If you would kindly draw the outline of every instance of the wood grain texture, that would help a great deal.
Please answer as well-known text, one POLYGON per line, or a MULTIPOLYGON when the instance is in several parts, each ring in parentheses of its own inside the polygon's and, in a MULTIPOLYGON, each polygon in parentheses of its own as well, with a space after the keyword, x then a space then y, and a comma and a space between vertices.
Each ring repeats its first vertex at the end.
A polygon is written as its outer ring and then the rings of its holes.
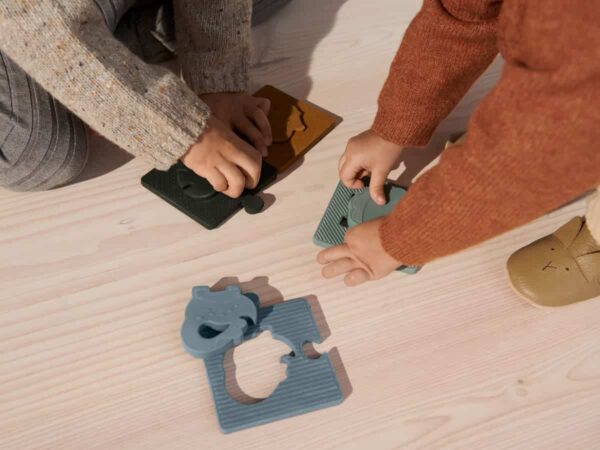
MULTIPOLYGON (((553 230, 584 209, 584 201, 575 202, 539 220, 468 251, 428 265, 416 276, 393 275, 384 281, 352 290, 320 278, 311 238, 337 181, 336 164, 348 138, 371 124, 377 95, 401 36, 421 2, 410 1, 296 0, 276 18, 255 31, 254 85, 272 84, 340 115, 345 121, 310 152, 301 167, 267 190, 276 200, 264 213, 252 217, 241 212, 216 231, 208 232, 142 188, 138 180, 149 168, 138 160, 130 161, 107 174, 52 192, 31 194, 0 192, 0 447, 9 449, 148 448, 415 448, 581 449, 600 446, 600 303, 597 299, 557 311, 531 308, 512 293, 504 273, 504 263, 513 250, 553 230), (352 392, 341 406, 227 436, 219 432, 202 363, 184 354, 178 332, 192 285, 215 283, 234 276, 269 302, 309 295, 331 334, 316 350, 338 349, 352 392)), ((411 178, 436 155, 447 136, 463 130, 470 112, 496 81, 502 62, 496 62, 438 131, 429 149, 407 152, 404 177, 411 178)), ((239 384, 253 394, 268 393, 280 375, 276 360, 283 350, 264 339, 249 352, 240 348, 231 359, 238 366, 239 384)), ((91 171, 107 166, 103 156, 119 154, 97 139, 91 171)))

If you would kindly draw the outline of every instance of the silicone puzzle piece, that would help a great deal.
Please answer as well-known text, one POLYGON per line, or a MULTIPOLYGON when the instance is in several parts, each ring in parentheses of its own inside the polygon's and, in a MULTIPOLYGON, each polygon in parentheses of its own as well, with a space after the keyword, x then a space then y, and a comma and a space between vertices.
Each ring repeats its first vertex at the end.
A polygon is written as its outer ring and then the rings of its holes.
MULTIPOLYGON (((317 245, 326 248, 343 244, 346 231, 357 225, 386 215, 390 213, 407 192, 404 188, 388 183, 384 187, 387 200, 386 205, 378 205, 372 200, 367 187, 359 189, 349 189, 340 182, 335 191, 313 237, 313 242, 317 245)), ((415 274, 421 268, 414 266, 401 266, 397 270, 404 273, 415 274)))
POLYGON ((275 167, 279 173, 285 172, 289 167, 306 153, 333 129, 341 121, 339 117, 306 101, 299 100, 267 84, 257 92, 254 96, 268 98, 271 103, 269 116, 273 137, 273 143, 269 148, 269 153, 265 161, 275 167))
POLYGON ((324 353, 315 359, 307 357, 303 348, 306 343, 323 342, 307 300, 302 298, 292 300, 260 309, 258 296, 251 294, 242 294, 238 286, 229 286, 224 291, 212 292, 205 285, 193 288, 193 297, 187 307, 181 331, 184 348, 194 357, 203 358, 221 430, 226 433, 232 432, 336 405, 343 401, 343 394, 328 354, 324 353), (231 397, 227 389, 224 362, 225 355, 230 348, 256 336, 264 330, 269 330, 274 338, 286 343, 292 350, 290 354, 282 357, 281 361, 287 365, 287 378, 279 384, 268 398, 252 404, 241 403, 231 397))
POLYGON ((274 181, 277 176, 276 170, 268 164, 263 162, 260 180, 256 188, 251 190, 245 190, 239 198, 234 199, 214 190, 208 181, 193 172, 179 161, 167 171, 152 170, 142 177, 142 185, 158 196, 208 229, 213 229, 219 226, 240 209, 244 208, 247 213, 254 214, 261 212, 264 206, 264 202, 257 194, 274 181))

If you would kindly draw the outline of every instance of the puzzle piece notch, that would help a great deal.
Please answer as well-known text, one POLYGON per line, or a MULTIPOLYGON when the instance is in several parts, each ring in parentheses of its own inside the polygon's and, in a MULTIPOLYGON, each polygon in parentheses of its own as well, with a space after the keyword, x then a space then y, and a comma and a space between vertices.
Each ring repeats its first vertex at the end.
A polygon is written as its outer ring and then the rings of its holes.
POLYGON ((279 103, 272 106, 268 116, 272 127, 273 135, 273 143, 282 144, 291 141, 296 133, 307 131, 307 126, 304 117, 304 113, 297 104, 284 105, 279 103), (289 113, 285 110, 289 109, 289 113))
POLYGON ((254 195, 246 195, 241 198, 241 204, 244 209, 247 213, 252 215, 260 213, 264 207, 264 200, 258 196, 254 195))
MULTIPOLYGON (((227 433, 263 424, 339 404, 343 401, 343 395, 328 353, 324 353, 315 359, 308 358, 303 351, 304 344, 311 342, 322 343, 320 332, 311 311, 310 305, 306 299, 301 298, 258 309, 257 324, 247 330, 243 336, 243 340, 251 339, 262 331, 269 330, 274 338, 286 343, 292 350, 292 354, 281 357, 281 361, 287 365, 286 372, 287 378, 279 384, 269 397, 255 404, 243 404, 232 398, 227 390, 224 360, 227 349, 222 349, 204 358, 205 365, 221 429, 227 433)), ((255 306, 258 302, 258 297, 254 294, 244 294, 255 306)), ((239 290, 226 291, 226 295, 239 295, 239 290)), ((205 296, 208 288, 201 287, 200 295, 205 296)))
MULTIPOLYGON (((368 187, 357 189, 348 189, 343 183, 339 182, 313 237, 313 241, 316 245, 326 248, 343 244, 345 234, 348 229, 361 223, 366 220, 371 220, 386 214, 393 209, 406 193, 406 189, 387 183, 385 187, 389 201, 382 207, 376 204, 371 200, 368 187)), ((417 273, 420 267, 412 266, 401 266, 397 270, 404 273, 411 274, 417 273)), ((365 180, 365 185, 368 186, 368 180, 365 180)))

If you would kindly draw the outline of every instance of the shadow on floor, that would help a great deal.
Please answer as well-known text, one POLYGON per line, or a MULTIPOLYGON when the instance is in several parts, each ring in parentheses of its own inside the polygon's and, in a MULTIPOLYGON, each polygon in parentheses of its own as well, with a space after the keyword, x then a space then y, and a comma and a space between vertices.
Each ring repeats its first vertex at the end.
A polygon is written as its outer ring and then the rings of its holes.
POLYGON ((79 176, 72 184, 83 182, 106 174, 122 166, 133 159, 133 156, 100 136, 95 135, 90 138, 89 144, 90 152, 86 166, 83 171, 79 176))
POLYGON ((255 28, 253 32, 254 55, 251 68, 254 91, 264 84, 272 84, 300 99, 306 99, 312 88, 313 82, 309 74, 313 54, 316 47, 331 31, 335 24, 338 13, 347 0, 297 0, 292 2, 267 22, 255 28), (298 27, 297 36, 286 32, 290 23, 302 24, 303 28, 298 27), (285 47, 281 46, 281 42, 285 42, 285 47))

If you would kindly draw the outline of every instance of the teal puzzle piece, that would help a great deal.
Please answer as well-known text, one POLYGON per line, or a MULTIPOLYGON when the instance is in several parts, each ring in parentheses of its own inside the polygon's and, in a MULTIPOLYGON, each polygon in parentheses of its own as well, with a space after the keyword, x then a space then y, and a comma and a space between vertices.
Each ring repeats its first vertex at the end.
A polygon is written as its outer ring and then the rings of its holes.
MULTIPOLYGON (((326 248, 343 244, 345 234, 348 229, 365 222, 388 214, 404 196, 407 192, 404 188, 387 183, 384 188, 388 202, 382 206, 378 205, 372 201, 367 187, 359 189, 349 189, 340 182, 336 188, 333 195, 313 237, 313 241, 316 245, 326 248)), ((409 274, 416 274, 421 267, 411 266, 400 266, 397 271, 409 274)))

